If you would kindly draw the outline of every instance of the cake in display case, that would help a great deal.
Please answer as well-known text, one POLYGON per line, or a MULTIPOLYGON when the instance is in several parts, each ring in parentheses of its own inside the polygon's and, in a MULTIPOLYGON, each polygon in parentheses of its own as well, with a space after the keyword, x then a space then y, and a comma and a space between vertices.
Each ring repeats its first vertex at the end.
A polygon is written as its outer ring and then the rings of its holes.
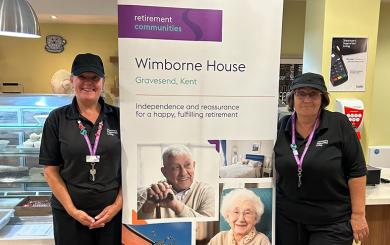
POLYGON ((15 215, 18 216, 40 216, 49 215, 52 213, 50 201, 50 197, 48 196, 27 196, 19 203, 15 206, 15 215))
POLYGON ((39 152, 43 125, 47 117, 52 110, 61 106, 71 103, 73 95, 53 95, 31 94, 0 94, 0 191, 15 190, 19 191, 40 190, 48 190, 46 182, 43 175, 43 167, 38 164, 39 152))

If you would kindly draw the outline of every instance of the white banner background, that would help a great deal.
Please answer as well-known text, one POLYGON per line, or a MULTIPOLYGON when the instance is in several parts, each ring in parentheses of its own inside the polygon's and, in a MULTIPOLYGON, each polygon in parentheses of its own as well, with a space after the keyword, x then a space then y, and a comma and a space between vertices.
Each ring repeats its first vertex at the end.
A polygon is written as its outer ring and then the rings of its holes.
MULTIPOLYGON (((257 140, 274 140, 276 135, 281 30, 283 0, 267 1, 268 0, 227 1, 220 0, 214 1, 171 1, 119 0, 118 5, 162 6, 187 8, 223 10, 222 42, 164 40, 132 38, 119 38, 119 69, 121 124, 121 136, 123 148, 122 164, 124 202, 123 211, 123 223, 132 224, 132 210, 136 210, 137 194, 137 161, 137 144, 182 143, 193 142, 203 144, 212 139, 257 140), (163 104, 198 105, 230 105, 239 106, 238 117, 226 118, 204 118, 193 117, 168 119, 159 117, 136 117, 136 111, 148 113, 148 110, 136 110, 136 104, 145 105, 163 104), (148 58, 159 61, 166 59, 173 62, 200 62, 203 66, 202 71, 174 71, 141 69, 136 66, 135 58, 148 58), (245 64, 245 72, 217 72, 204 70, 207 60, 223 63, 245 64), (197 81, 195 85, 142 84, 136 82, 136 77, 149 78, 174 78, 179 82, 182 77, 197 81)), ((160 112, 173 112, 177 115, 177 111, 165 110, 160 112)), ((272 186, 272 180, 268 179, 269 186, 272 186)), ((252 180, 257 183, 265 180, 252 180)), ((236 182, 244 181, 237 178, 236 182)))

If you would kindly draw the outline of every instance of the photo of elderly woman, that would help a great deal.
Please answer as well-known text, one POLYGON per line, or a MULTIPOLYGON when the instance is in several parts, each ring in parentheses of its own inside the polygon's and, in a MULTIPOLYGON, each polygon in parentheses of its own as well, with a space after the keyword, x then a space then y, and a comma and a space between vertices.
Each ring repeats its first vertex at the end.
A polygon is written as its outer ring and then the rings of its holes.
POLYGON ((209 245, 216 245, 220 244, 229 245, 270 245, 271 229, 271 214, 272 192, 270 188, 262 189, 252 189, 239 188, 224 190, 222 200, 220 211, 222 216, 220 219, 220 225, 221 231, 212 238, 208 244, 209 245), (265 208, 269 213, 267 218, 264 222, 269 224, 267 235, 258 230, 259 225, 263 222, 262 218, 265 213, 265 208), (267 200, 267 206, 266 208, 260 197, 264 193, 267 200))

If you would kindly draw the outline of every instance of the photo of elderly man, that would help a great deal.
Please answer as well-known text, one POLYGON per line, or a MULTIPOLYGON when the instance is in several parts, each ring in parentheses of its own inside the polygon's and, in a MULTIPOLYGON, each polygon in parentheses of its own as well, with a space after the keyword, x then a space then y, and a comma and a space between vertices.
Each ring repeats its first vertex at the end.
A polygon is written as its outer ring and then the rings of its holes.
POLYGON ((168 218, 195 217, 213 217, 215 214, 215 194, 213 188, 208 184, 194 179, 195 173, 195 162, 189 148, 184 145, 178 144, 167 146, 163 151, 162 156, 162 163, 161 172, 165 178, 165 180, 154 183, 147 188, 142 190, 142 193, 138 193, 138 201, 143 200, 140 205, 138 212, 138 218, 145 219, 168 218))

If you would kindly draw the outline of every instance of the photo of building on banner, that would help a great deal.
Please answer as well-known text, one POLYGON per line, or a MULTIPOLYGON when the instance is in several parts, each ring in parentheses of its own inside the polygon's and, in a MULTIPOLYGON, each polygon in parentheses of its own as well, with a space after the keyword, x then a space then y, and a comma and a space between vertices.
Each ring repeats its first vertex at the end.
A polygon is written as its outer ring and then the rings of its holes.
POLYGON ((122 245, 171 245, 188 244, 192 244, 191 243, 192 222, 184 222, 182 223, 165 223, 161 224, 139 225, 122 225, 122 245))

